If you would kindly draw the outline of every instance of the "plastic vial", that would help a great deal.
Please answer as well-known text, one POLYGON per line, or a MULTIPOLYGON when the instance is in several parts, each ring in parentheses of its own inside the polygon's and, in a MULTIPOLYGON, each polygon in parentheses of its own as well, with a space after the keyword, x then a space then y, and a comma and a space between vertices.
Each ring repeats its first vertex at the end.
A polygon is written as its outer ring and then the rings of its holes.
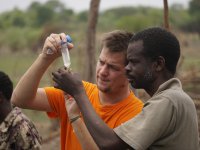
POLYGON ((70 60, 69 51, 67 46, 67 42, 62 42, 61 44, 61 48, 62 56, 64 64, 65 67, 69 68, 71 63, 70 60))

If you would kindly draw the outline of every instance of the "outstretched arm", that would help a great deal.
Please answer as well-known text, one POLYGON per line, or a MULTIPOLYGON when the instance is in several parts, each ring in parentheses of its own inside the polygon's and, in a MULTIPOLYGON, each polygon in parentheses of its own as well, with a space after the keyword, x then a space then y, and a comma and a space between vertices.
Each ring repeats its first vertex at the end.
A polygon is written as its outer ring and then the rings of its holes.
POLYGON ((80 116, 80 111, 77 105, 75 100, 67 95, 65 95, 65 103, 69 119, 71 120, 71 123, 75 133, 81 145, 83 150, 99 150, 99 149, 91 136, 86 127, 80 116))
POLYGON ((60 49, 61 45, 61 40, 66 41, 66 36, 63 32, 62 34, 51 34, 45 41, 44 46, 42 52, 31 66, 22 77, 18 83, 13 93, 11 100, 13 104, 22 108, 34 109, 36 110, 51 111, 50 105, 49 105, 45 91, 41 88, 38 88, 39 84, 40 81, 44 73, 47 69, 50 64, 58 57, 61 55, 60 49), (49 54, 47 53, 48 49, 51 49, 53 53, 49 54))
POLYGON ((114 129, 109 128, 104 122, 96 113, 90 103, 84 89, 82 82, 78 76, 77 75, 77 74, 70 73, 67 71, 63 69, 59 69, 58 71, 53 73, 53 80, 57 83, 56 88, 62 89, 64 91, 68 93, 72 96, 73 96, 77 103, 82 114, 85 123, 88 129, 96 144, 98 145, 99 149, 107 150, 113 149, 117 150, 126 149, 133 149, 128 145, 121 139, 117 136, 113 130, 114 129), (64 84, 66 83, 71 83, 69 84, 64 84))

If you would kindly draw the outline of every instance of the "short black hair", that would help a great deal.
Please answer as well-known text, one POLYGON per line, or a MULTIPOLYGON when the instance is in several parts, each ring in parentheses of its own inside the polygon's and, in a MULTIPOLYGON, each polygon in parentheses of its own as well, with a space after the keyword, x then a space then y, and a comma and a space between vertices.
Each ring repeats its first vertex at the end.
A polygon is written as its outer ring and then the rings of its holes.
POLYGON ((131 43, 135 41, 139 41, 139 40, 143 41, 144 51, 144 55, 148 58, 155 59, 159 56, 162 56, 165 60, 165 64, 167 69, 173 74, 175 74, 176 70, 176 68, 180 55, 180 45, 178 40, 175 35, 165 29, 158 27, 151 27, 153 28, 148 28, 135 34, 131 39, 130 42, 131 43))
POLYGON ((8 75, 1 71, 0 72, 0 92, 2 92, 3 96, 8 100, 10 100, 12 95, 13 89, 13 84, 8 75))

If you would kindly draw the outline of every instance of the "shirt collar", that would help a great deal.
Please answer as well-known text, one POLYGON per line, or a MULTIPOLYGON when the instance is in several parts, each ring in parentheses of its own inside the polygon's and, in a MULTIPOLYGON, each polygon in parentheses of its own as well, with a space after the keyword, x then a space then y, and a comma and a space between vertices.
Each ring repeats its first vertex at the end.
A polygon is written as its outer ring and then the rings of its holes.
POLYGON ((168 89, 172 89, 181 90, 182 89, 182 85, 179 79, 177 78, 172 78, 168 80, 167 81, 160 85, 158 89, 153 96, 153 97, 159 93, 163 91, 168 89))

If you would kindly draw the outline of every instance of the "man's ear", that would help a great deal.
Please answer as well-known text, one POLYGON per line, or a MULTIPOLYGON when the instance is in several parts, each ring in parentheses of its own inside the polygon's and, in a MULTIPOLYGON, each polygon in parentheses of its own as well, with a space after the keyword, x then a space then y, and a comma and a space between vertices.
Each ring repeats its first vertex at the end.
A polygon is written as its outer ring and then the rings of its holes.
POLYGON ((162 71, 165 66, 165 61, 164 57, 160 56, 158 56, 155 61, 155 70, 159 72, 160 71, 162 71))

